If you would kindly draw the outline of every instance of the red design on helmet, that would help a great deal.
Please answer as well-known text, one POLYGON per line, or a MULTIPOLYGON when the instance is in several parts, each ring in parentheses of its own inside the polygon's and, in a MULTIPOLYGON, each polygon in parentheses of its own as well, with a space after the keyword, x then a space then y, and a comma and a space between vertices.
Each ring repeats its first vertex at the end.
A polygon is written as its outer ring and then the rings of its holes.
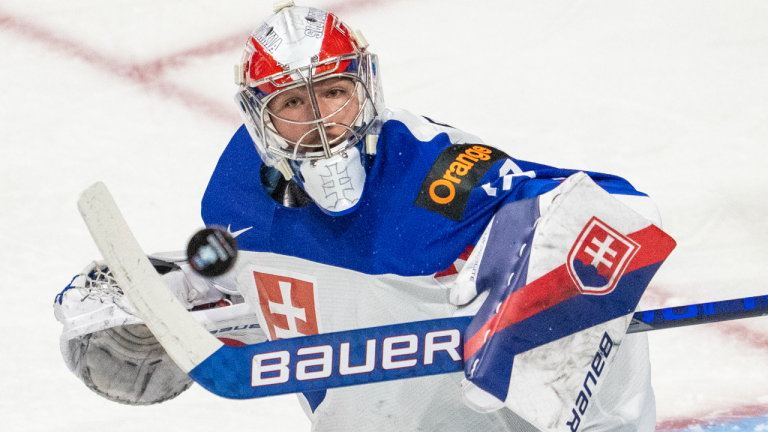
POLYGON ((293 169, 280 161, 330 158, 361 142, 369 132, 375 134, 379 125, 376 117, 384 110, 376 56, 366 50, 367 44, 361 43, 357 35, 335 15, 318 9, 292 6, 282 9, 259 26, 248 39, 236 79, 241 89, 235 96, 246 126, 263 161, 270 166, 277 167, 288 179, 293 169), (315 111, 309 120, 279 118, 281 124, 309 125, 317 131, 340 127, 346 128, 346 132, 331 140, 319 133, 306 139, 311 129, 299 138, 284 138, 275 128, 268 106, 270 101, 278 97, 281 92, 305 87, 310 97, 314 100, 313 84, 331 78, 344 78, 356 84, 350 98, 357 98, 350 106, 357 106, 357 113, 347 124, 329 121, 338 111, 321 115, 315 111))
MULTIPOLYGON (((246 63, 247 71, 247 75, 250 81, 259 81, 269 76, 283 72, 282 68, 272 56, 264 50, 263 46, 257 42, 252 35, 249 39, 247 49, 253 47, 253 53, 250 58, 246 63)), ((273 86, 268 85, 268 88, 259 88, 263 91, 270 93, 275 90, 273 86)))
MULTIPOLYGON (((357 44, 352 35, 352 31, 333 14, 328 14, 329 18, 326 22, 326 26, 321 50, 318 55, 320 62, 330 58, 347 54, 353 53, 357 51, 357 44)), ((349 61, 342 61, 338 70, 344 70, 349 66, 349 61)), ((318 72, 323 72, 331 67, 329 64, 325 69, 319 68, 318 72)))
MULTIPOLYGON (((279 89, 269 81, 261 82, 271 77, 277 84, 286 84, 292 82, 293 78, 288 74, 282 76, 274 77, 285 72, 284 66, 291 67, 287 64, 282 64, 269 52, 278 50, 280 43, 302 44, 301 38, 285 41, 281 36, 289 36, 281 34, 266 22, 249 37, 246 49, 247 55, 243 62, 246 67, 246 84, 257 83, 260 90, 266 93, 271 93, 279 89), (258 41, 260 37, 273 49, 268 48, 258 41)), ((310 15, 318 16, 325 20, 324 28, 322 33, 316 33, 308 29, 303 36, 308 38, 313 37, 323 39, 317 52, 311 52, 307 57, 316 57, 320 62, 347 54, 359 53, 360 50, 351 30, 333 14, 313 9, 308 9, 313 12, 305 18, 314 20, 310 15)), ((334 63, 322 65, 315 70, 315 74, 326 72, 333 69, 344 71, 350 65, 350 60, 343 60, 338 65, 334 63)))

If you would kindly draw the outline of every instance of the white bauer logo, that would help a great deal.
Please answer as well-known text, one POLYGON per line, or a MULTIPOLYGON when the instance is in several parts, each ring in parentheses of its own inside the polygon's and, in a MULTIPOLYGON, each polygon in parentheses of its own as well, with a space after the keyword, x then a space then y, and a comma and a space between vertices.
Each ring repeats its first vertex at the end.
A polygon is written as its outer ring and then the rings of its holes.
MULTIPOLYGON (((420 359, 423 365, 433 365, 435 353, 439 351, 446 351, 453 361, 460 361, 461 357, 457 350, 461 343, 461 333, 456 329, 428 332, 424 337, 424 345, 423 358, 411 357, 418 352, 420 341, 417 334, 398 335, 385 338, 380 342, 376 339, 366 340, 366 352, 364 365, 350 365, 350 342, 342 342, 332 345, 324 345, 300 348, 295 352, 299 358, 295 365, 295 379, 301 381, 330 378, 334 371, 334 364, 338 364, 340 376, 371 373, 376 369, 390 370, 416 367, 420 359), (376 365, 376 348, 382 349, 381 364, 376 365), (334 352, 339 353, 338 362, 334 362, 334 352), (301 357, 310 355, 314 358, 301 360, 301 357)), ((252 387, 287 383, 291 377, 291 353, 286 350, 253 355, 252 361, 252 387)))

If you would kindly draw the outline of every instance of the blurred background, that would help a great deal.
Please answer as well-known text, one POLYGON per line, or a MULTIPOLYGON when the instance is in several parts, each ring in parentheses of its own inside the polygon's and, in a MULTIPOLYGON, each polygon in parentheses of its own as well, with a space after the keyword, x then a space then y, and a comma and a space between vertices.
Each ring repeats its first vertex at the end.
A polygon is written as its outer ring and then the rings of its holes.
MULTIPOLYGON (((333 0, 304 0, 297 3, 327 9, 364 34, 380 58, 386 102, 473 133, 517 158, 556 166, 619 174, 655 199, 667 230, 679 244, 650 286, 639 308, 654 308, 768 294, 768 203, 765 167, 768 150, 768 3, 762 1, 694 0, 623 2, 604 0, 333 0)), ((294 396, 235 402, 216 397, 196 386, 173 401, 150 407, 129 407, 110 402, 91 392, 65 368, 58 349, 60 327, 52 312, 52 299, 83 266, 100 256, 75 208, 79 192, 99 179, 108 185, 145 252, 179 250, 202 223, 198 204, 219 155, 240 123, 234 103, 233 64, 238 63, 247 35, 271 12, 272 0, 110 0, 0 0, 0 365, 0 424, 5 431, 309 431, 309 424, 294 396)), ((755 319, 650 333, 654 388, 657 392, 658 430, 768 430, 768 319, 755 319)))

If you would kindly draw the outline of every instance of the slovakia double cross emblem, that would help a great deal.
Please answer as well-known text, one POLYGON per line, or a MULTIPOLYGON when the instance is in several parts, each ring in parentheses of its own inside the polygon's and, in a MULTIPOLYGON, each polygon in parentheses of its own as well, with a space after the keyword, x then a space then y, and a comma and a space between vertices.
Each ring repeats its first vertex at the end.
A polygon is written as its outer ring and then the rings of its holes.
POLYGON ((640 248, 639 244, 618 232, 594 216, 586 225, 569 252, 567 263, 568 272, 581 293, 595 295, 605 295, 613 291, 632 258, 640 248))
POLYGON ((258 293, 260 306, 265 320, 266 328, 270 334, 270 340, 282 339, 303 336, 319 334, 319 326, 316 307, 317 299, 316 285, 313 277, 292 272, 285 272, 274 269, 260 269, 253 272, 258 293))

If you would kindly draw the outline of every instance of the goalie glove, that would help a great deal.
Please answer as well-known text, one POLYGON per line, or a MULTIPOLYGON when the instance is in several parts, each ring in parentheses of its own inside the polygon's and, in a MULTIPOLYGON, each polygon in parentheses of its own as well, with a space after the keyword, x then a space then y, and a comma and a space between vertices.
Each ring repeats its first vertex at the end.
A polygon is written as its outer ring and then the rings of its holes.
POLYGON ((149 330, 144 325, 129 325, 115 327, 89 334, 69 341, 68 351, 70 358, 66 360, 72 370, 86 385, 90 389, 101 396, 116 402, 132 405, 145 405, 162 402, 174 398, 192 385, 193 381, 175 364, 149 330))
MULTIPOLYGON (((165 401, 176 396, 191 386, 193 382, 172 360, 141 320, 103 262, 95 261, 88 265, 54 300, 54 315, 64 326, 60 341, 61 351, 68 368, 94 392, 110 400, 131 405, 146 405, 165 401)), ((191 272, 181 258, 172 261, 150 258, 168 288, 210 332, 215 334, 226 343, 236 345, 261 342, 267 339, 250 310, 234 290, 224 293, 213 284, 191 272)))

